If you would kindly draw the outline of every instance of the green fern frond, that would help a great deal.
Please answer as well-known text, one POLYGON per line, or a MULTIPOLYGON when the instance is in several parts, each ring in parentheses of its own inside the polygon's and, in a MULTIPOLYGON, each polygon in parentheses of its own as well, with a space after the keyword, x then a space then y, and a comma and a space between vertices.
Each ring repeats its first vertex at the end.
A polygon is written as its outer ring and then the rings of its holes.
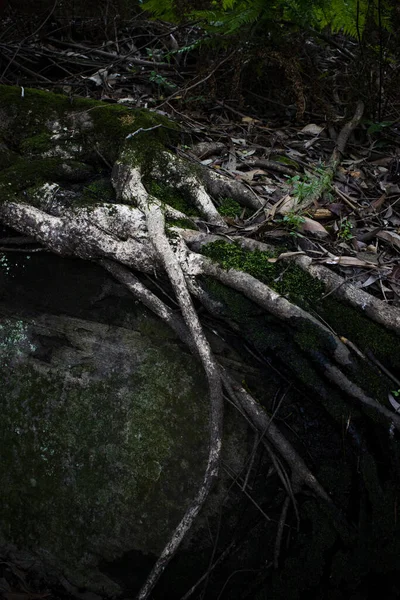
MULTIPOLYGON (((377 7, 368 0, 330 0, 314 12, 320 29, 328 27, 334 32, 342 31, 344 33, 355 38, 363 35, 366 25, 369 20, 378 24, 379 18, 377 7)), ((381 2, 381 24, 383 28, 390 31, 391 27, 390 22, 390 7, 387 2, 381 2)))
MULTIPOLYGON (((191 11, 184 16, 189 19, 201 20, 206 31, 228 36, 239 33, 243 30, 245 34, 253 24, 263 28, 267 31, 273 22, 282 19, 300 27, 313 27, 321 30, 328 27, 334 32, 340 31, 353 37, 362 36, 367 22, 380 20, 381 26, 390 31, 390 21, 391 11, 390 0, 381 0, 380 7, 381 12, 379 16, 377 6, 370 0, 214 0, 212 10, 191 11)), ((174 22, 178 21, 183 17, 176 14, 174 0, 146 0, 141 6, 155 17, 174 22)))
POLYGON ((237 4, 237 0, 223 0, 222 5, 223 10, 229 10, 233 9, 235 4, 237 4))
POLYGON ((190 16, 194 18, 203 20, 206 24, 206 29, 211 32, 213 31, 221 34, 230 35, 241 31, 241 29, 253 24, 261 17, 265 8, 265 4, 263 0, 224 0, 221 11, 193 11, 190 16), (230 8, 223 8, 229 4, 230 8))
POLYGON ((146 11, 153 15, 154 18, 163 20, 174 23, 178 20, 174 7, 173 0, 147 0, 141 4, 141 8, 146 11))

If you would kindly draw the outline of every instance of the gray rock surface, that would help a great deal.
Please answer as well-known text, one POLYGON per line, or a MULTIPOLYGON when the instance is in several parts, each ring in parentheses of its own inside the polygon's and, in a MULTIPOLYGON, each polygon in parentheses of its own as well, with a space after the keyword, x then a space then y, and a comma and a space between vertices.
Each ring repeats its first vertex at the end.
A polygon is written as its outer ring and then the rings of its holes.
MULTIPOLYGON (((164 325, 146 311, 96 267, 86 263, 44 256, 13 265, 0 273, 0 384, 2 459, 0 469, 0 526, 3 545, 13 543, 62 572, 76 585, 82 585, 100 593, 118 593, 118 586, 96 569, 100 562, 111 561, 132 550, 157 554, 161 551, 202 481, 208 449, 208 401, 206 385, 200 366, 164 325)), ((242 454, 237 448, 235 460, 242 454)))

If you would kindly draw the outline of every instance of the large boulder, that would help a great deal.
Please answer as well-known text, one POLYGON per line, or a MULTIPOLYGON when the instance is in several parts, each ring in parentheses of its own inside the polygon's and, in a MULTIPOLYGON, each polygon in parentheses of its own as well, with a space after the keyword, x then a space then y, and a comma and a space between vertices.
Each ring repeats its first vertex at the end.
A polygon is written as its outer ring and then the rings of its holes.
POLYGON ((119 587, 97 570, 99 561, 108 562, 132 550, 157 555, 162 550, 202 481, 208 453, 208 407, 206 386, 200 366, 169 330, 95 266, 86 262, 34 255, 22 258, 0 271, 1 285, 0 355, 2 460, 0 470, 0 515, 3 546, 13 543, 65 574, 70 581, 99 592, 117 593, 119 587))

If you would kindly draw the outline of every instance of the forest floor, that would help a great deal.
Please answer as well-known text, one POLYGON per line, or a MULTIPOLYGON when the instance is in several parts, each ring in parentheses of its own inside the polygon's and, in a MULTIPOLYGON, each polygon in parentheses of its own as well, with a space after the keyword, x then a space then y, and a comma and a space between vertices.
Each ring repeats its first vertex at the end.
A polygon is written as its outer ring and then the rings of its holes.
MULTIPOLYGON (((86 24, 79 23, 61 30, 48 28, 24 35, 15 22, 4 20, 0 47, 0 83, 20 86, 22 96, 27 86, 61 93, 71 97, 85 97, 158 112, 179 123, 183 142, 173 149, 178 156, 245 185, 250 194, 263 200, 263 208, 256 210, 242 207, 231 198, 217 198, 218 210, 228 227, 223 235, 241 236, 283 248, 281 253, 304 255, 332 269, 346 281, 394 307, 400 307, 400 100, 391 93, 396 78, 389 72, 386 77, 388 87, 361 86, 359 95, 353 78, 342 75, 351 63, 353 71, 357 53, 356 44, 340 35, 324 40, 301 36, 285 50, 268 52, 257 61, 238 48, 228 47, 223 50, 200 46, 201 31, 194 26, 180 27, 139 18, 101 36, 86 24), (337 154, 338 143, 345 136, 342 152, 337 154), (292 53, 301 46, 303 50, 294 58, 292 53)), ((40 583, 25 580, 23 572, 14 565, 3 563, 0 579, 0 591, 10 600, 35 600, 50 595, 40 592, 40 583)), ((393 395, 390 401, 396 413, 400 406, 393 395)), ((69 590, 74 597, 91 598, 75 590, 69 590)))
POLYGON ((353 80, 342 75, 356 59, 356 44, 342 36, 333 36, 322 43, 318 38, 305 40, 303 55, 291 59, 290 53, 298 49, 298 40, 282 52, 271 51, 256 64, 238 48, 228 48, 223 51, 201 45, 202 31, 194 26, 179 27, 138 18, 122 26, 111 35, 94 35, 89 24, 81 23, 62 30, 39 31, 24 37, 16 24, 5 22, 0 47, 2 83, 41 88, 73 96, 88 97, 135 108, 145 108, 166 114, 181 125, 185 141, 174 149, 178 155, 245 184, 252 193, 266 201, 265 208, 255 213, 228 198, 219 198, 219 210, 234 233, 281 245, 295 252, 306 253, 318 262, 331 265, 348 281, 395 306, 400 306, 400 160, 398 149, 400 134, 400 100, 390 94, 395 82, 393 73, 386 73, 387 90, 360 89, 359 97, 353 80), (362 99, 366 105, 348 138, 344 153, 331 174, 330 162, 342 128, 352 117, 356 102, 362 99), (371 116, 371 104, 377 94, 379 106, 371 116), (306 69, 312 64, 311 75, 306 69))

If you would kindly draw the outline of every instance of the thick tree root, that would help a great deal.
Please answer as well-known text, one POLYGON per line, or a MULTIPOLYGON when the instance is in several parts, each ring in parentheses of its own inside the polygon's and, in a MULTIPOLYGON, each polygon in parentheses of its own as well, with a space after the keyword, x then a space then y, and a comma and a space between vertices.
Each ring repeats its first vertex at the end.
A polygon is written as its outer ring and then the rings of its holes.
MULTIPOLYGON (((351 373, 357 373, 358 363, 346 345, 326 324, 247 273, 232 269, 226 270, 199 253, 202 244, 221 238, 217 235, 174 228, 166 235, 165 216, 174 219, 186 218, 185 214, 163 203, 149 193, 142 180, 142 173, 128 152, 124 152, 113 170, 113 182, 117 195, 117 203, 99 203, 95 206, 73 208, 58 195, 56 184, 46 185, 36 192, 35 205, 7 200, 0 204, 0 222, 34 239, 52 252, 66 256, 75 256, 91 260, 101 265, 128 289, 132 294, 170 326, 202 364, 207 381, 210 406, 209 458, 202 483, 196 495, 157 561, 138 596, 138 600, 147 600, 158 579, 176 552, 203 506, 218 475, 222 441, 223 411, 223 390, 259 434, 268 449, 287 495, 282 508, 275 548, 274 561, 278 562, 283 528, 290 505, 296 509, 296 493, 305 489, 312 493, 327 513, 343 541, 347 542, 352 534, 340 511, 299 454, 256 400, 216 361, 193 303, 192 296, 201 302, 212 315, 219 315, 221 305, 202 286, 202 280, 207 277, 240 294, 266 312, 294 336, 312 330, 314 343, 301 348, 302 358, 309 361, 320 377, 333 384, 381 422, 400 430, 400 416, 379 403, 351 379, 351 373), (145 273, 162 273, 167 275, 181 313, 172 310, 136 278, 129 269, 145 273), (279 463, 283 459, 286 469, 281 469, 279 463)), ((184 191, 201 214, 201 218, 218 232, 226 230, 225 222, 216 209, 210 196, 230 196, 251 209, 263 209, 264 202, 250 190, 215 173, 206 172, 203 184, 197 174, 188 171, 183 161, 163 152, 164 172, 154 167, 152 177, 184 191)), ((366 316, 400 334, 400 318, 396 311, 387 307, 383 311, 381 302, 348 284, 343 279, 304 256, 293 258, 302 269, 325 284, 327 291, 364 312, 366 316)), ((360 102, 352 121, 343 128, 327 169, 332 178, 351 132, 360 120, 363 108, 360 102)), ((237 242, 250 250, 268 248, 259 242, 242 238, 237 242)), ((319 189, 315 197, 307 199, 308 205, 317 200, 323 189, 319 189)), ((325 388, 320 392, 323 399, 329 402, 329 392, 325 388)))

